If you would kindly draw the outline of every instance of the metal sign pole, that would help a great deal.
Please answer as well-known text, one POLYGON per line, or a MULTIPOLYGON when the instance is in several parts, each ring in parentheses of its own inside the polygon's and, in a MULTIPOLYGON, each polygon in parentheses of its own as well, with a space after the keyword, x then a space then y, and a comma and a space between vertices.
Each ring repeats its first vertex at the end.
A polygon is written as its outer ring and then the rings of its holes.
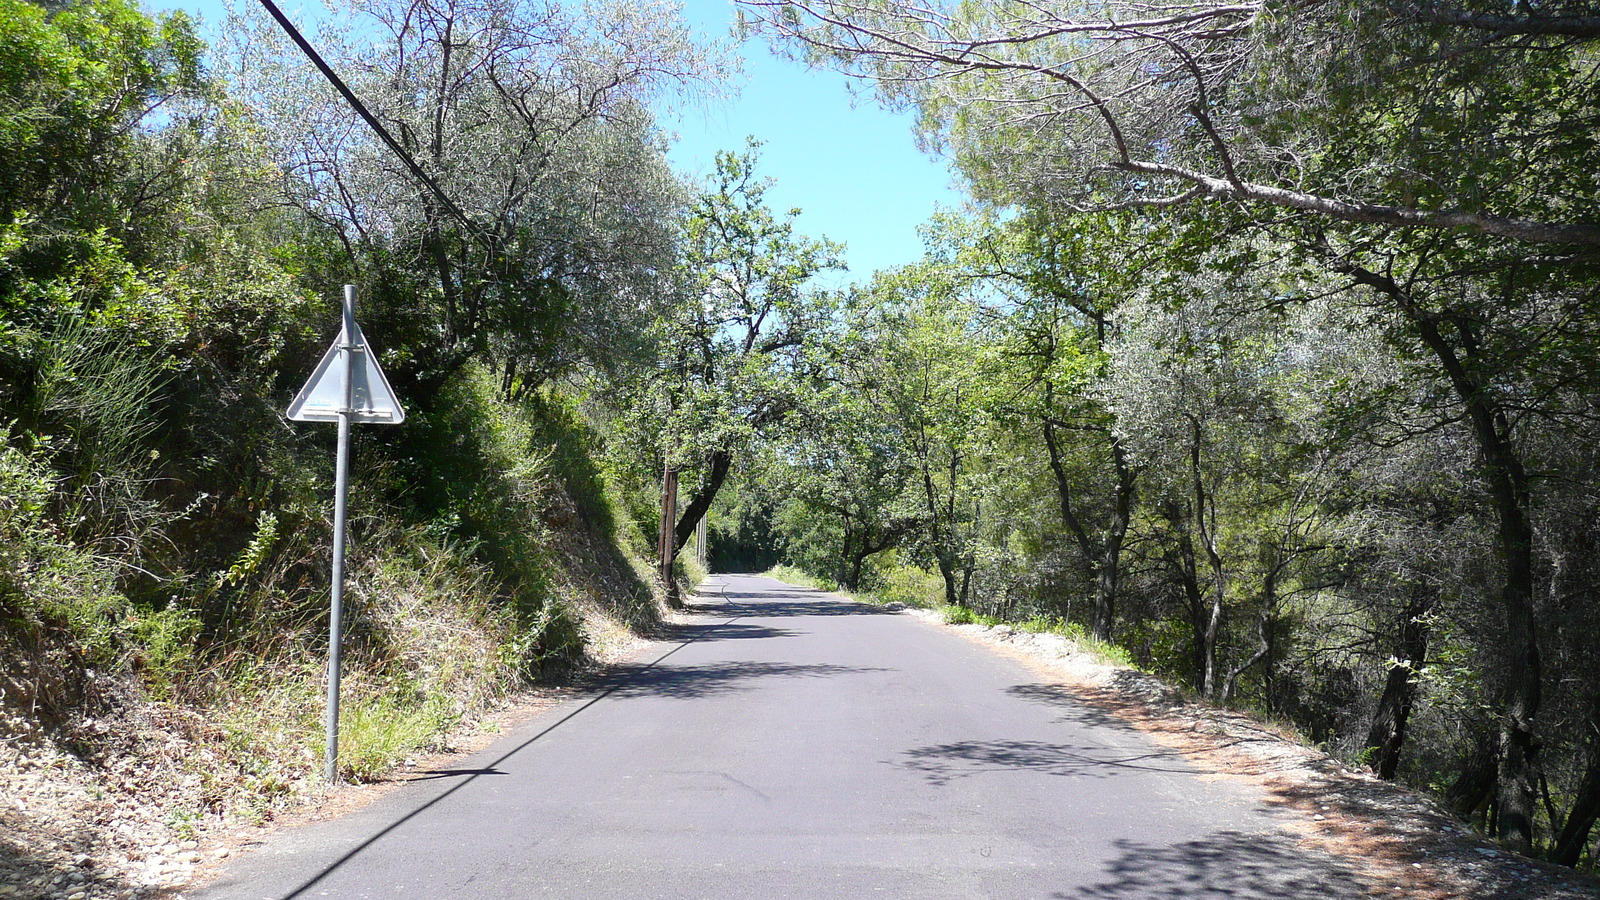
POLYGON ((341 332, 286 411, 286 417, 293 422, 336 422, 338 426, 336 472, 326 727, 326 780, 331 784, 338 780, 338 732, 342 639, 342 619, 345 572, 346 518, 349 480, 349 445, 351 425, 357 422, 399 425, 405 421, 406 414, 355 320, 355 285, 344 285, 341 332))
POLYGON ((340 350, 343 373, 343 401, 338 414, 330 631, 326 725, 326 780, 330 785, 337 781, 339 705, 342 640, 342 613, 345 573, 346 511, 348 494, 349 440, 353 409, 355 340, 358 333, 354 318, 355 285, 345 285, 343 297, 343 326, 340 350))

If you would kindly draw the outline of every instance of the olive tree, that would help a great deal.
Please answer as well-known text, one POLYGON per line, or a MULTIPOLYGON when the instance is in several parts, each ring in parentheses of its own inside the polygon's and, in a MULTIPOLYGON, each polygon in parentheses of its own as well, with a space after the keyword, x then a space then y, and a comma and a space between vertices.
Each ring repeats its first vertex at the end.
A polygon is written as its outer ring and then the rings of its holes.
POLYGON ((667 294, 677 246, 676 218, 689 198, 664 159, 665 138, 654 125, 648 103, 667 92, 689 95, 714 87, 722 51, 697 45, 675 8, 665 3, 595 3, 578 6, 498 0, 367 0, 316 29, 312 42, 444 194, 419 182, 260 10, 233 21, 236 89, 250 102, 271 139, 286 198, 333 232, 351 254, 373 269, 379 290, 399 295, 393 303, 414 317, 419 299, 429 308, 413 328, 411 354, 434 353, 417 365, 448 369, 472 352, 488 353, 500 368, 509 394, 583 359, 601 363, 630 348, 667 294))
POLYGON ((1566 157, 1591 153, 1583 113, 1593 108, 1595 75, 1583 61, 1598 33, 1559 3, 1524 4, 1508 16, 1502 4, 1465 0, 1454 8, 1406 0, 1373 4, 1331 0, 1293 4, 1201 0, 1158 7, 1129 2, 907 4, 890 0, 740 0, 755 25, 798 51, 874 80, 883 101, 920 108, 928 138, 949 143, 980 189, 1005 200, 1037 193, 1067 206, 1114 200, 1132 205, 1163 206, 1206 201, 1243 202, 1357 223, 1464 230, 1536 243, 1600 245, 1600 229, 1585 210, 1560 198, 1592 195, 1594 174, 1564 165, 1566 157), (1398 151, 1347 157, 1323 152, 1330 129, 1398 151), (1434 91, 1395 97, 1387 92, 1397 73, 1434 91))
POLYGON ((1182 208, 1227 221, 1239 229, 1268 228, 1325 269, 1360 287, 1346 298, 1382 305, 1395 351, 1419 363, 1414 375, 1436 386, 1440 421, 1466 423, 1479 460, 1469 473, 1488 495, 1500 567, 1499 627, 1487 642, 1499 651, 1498 830, 1517 847, 1532 850, 1545 686, 1536 553, 1540 478, 1529 464, 1540 421, 1559 421, 1576 380, 1561 355, 1597 345, 1589 304, 1600 233, 1593 211, 1600 184, 1600 151, 1590 127, 1600 109, 1600 74, 1592 64, 1599 31, 1583 6, 1565 3, 1419 2, 1189 3, 1157 8, 1131 3, 941 3, 913 6, 887 0, 745 0, 760 27, 798 51, 874 80, 885 101, 919 108, 926 138, 950 146, 979 195, 1000 204, 1024 202, 1061 211, 1087 206, 1182 208), (1545 337, 1554 354, 1526 353, 1530 333, 1545 337), (1520 335, 1513 322, 1536 324, 1520 335))

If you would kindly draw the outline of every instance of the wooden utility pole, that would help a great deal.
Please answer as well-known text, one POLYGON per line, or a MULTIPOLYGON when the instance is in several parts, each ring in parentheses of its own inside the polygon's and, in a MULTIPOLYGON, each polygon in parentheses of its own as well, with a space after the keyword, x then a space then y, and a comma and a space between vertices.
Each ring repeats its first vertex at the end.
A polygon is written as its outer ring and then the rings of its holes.
POLYGON ((662 494, 662 510, 658 549, 660 564, 660 574, 666 593, 668 605, 673 608, 679 608, 681 603, 673 570, 675 551, 675 532, 677 513, 678 473, 669 463, 664 470, 662 494))

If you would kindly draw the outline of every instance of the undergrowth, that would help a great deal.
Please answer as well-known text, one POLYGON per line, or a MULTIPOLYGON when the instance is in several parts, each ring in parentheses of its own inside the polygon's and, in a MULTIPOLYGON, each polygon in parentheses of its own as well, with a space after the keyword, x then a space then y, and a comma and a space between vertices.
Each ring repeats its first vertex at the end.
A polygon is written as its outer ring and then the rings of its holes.
POLYGON ((1130 668, 1138 668, 1132 654, 1124 647, 1099 641, 1081 624, 1061 618, 1035 616, 1020 620, 979 612, 966 606, 943 604, 943 584, 938 575, 913 566, 899 565, 877 576, 878 588, 864 591, 843 591, 834 581, 786 564, 781 564, 768 570, 766 575, 784 582, 842 594, 858 601, 880 604, 898 603, 911 608, 936 609, 947 624, 975 624, 987 627, 1005 626, 1032 633, 1045 633, 1058 635, 1074 643, 1079 650, 1106 664, 1130 668))
MULTIPOLYGON (((260 821, 320 784, 324 748, 331 474, 323 456, 327 429, 282 430, 246 450, 253 460, 194 479, 208 491, 188 496, 168 483, 139 478, 135 463, 109 490, 122 531, 103 523, 65 527, 63 510, 82 518, 99 496, 70 463, 84 453, 51 436, 48 421, 22 436, 0 427, 0 685, 7 706, 37 717, 41 734, 94 760, 112 752, 163 754, 205 785, 197 805, 168 810, 168 826, 186 834, 233 816, 260 821), (168 738, 112 746, 82 722, 118 719, 164 722, 168 738), (109 675, 120 687, 110 693, 96 688, 109 675), (159 519, 167 524, 157 538, 145 526, 159 519)), ((377 781, 421 754, 445 749, 448 735, 523 686, 560 677, 585 661, 590 636, 613 628, 640 629, 658 620, 659 604, 631 522, 619 512, 617 493, 593 461, 593 439, 572 401, 548 391, 514 402, 501 399, 488 372, 469 364, 400 430, 357 429, 348 566, 340 740, 341 777, 377 781)), ((146 392, 119 407, 119 460, 154 460, 159 434, 139 419, 146 392)), ((94 406, 55 401, 64 430, 94 406)))

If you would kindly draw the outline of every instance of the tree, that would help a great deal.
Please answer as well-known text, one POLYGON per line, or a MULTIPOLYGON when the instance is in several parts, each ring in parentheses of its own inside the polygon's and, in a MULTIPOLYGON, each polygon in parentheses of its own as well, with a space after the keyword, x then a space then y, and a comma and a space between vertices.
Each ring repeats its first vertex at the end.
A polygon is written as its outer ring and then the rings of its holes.
POLYGON ((262 13, 241 24, 233 53, 240 90, 262 119, 283 172, 285 197, 334 232, 349 253, 374 271, 374 302, 408 325, 405 363, 431 384, 473 353, 493 359, 507 394, 517 394, 581 360, 603 366, 640 351, 635 342, 670 291, 677 216, 687 198, 664 160, 664 142, 647 110, 650 99, 670 90, 691 93, 713 82, 721 52, 696 46, 676 11, 664 4, 598 4, 579 9, 497 0, 386 0, 361 6, 358 17, 320 28, 314 41, 386 128, 444 191, 442 197, 418 182, 262 13))
POLYGON ((133 149, 151 114, 184 98, 208 93, 200 62, 202 47, 186 14, 175 12, 153 21, 133 5, 115 0, 94 0, 67 4, 55 10, 29 0, 6 0, 0 7, 0 94, 6 101, 0 115, 0 222, 40 217, 41 224, 128 227, 115 213, 148 214, 149 203, 117 204, 117 200, 134 199, 120 195, 117 175, 128 171, 133 149))
POLYGON ((748 446, 781 426, 800 405, 800 396, 816 370, 811 358, 817 341, 828 331, 834 297, 811 282, 821 272, 842 268, 839 245, 795 233, 796 208, 778 218, 764 201, 770 182, 756 175, 758 143, 751 139, 744 153, 718 152, 716 171, 684 220, 675 303, 654 324, 655 361, 630 393, 634 432, 657 453, 656 465, 700 474, 673 527, 673 556, 685 546, 748 446))
POLYGON ((993 511, 993 486, 1005 476, 990 429, 992 418, 983 372, 991 338, 984 331, 982 307, 968 289, 972 285, 947 261, 932 255, 921 263, 877 274, 862 298, 860 330, 870 336, 870 351, 860 355, 854 382, 866 401, 887 416, 911 470, 909 491, 922 526, 915 548, 924 562, 931 562, 943 581, 946 605, 961 606, 970 602, 984 528, 993 511))
POLYGON ((883 372, 875 365, 876 346, 868 336, 857 334, 858 341, 844 338, 832 366, 824 374, 825 386, 808 394, 794 424, 770 452, 761 489, 810 525, 805 534, 794 528, 786 532, 789 554, 805 567, 826 572, 841 586, 852 591, 863 589, 867 559, 912 539, 924 523, 913 488, 915 471, 899 422, 880 402, 883 396, 878 381, 883 372), (820 540, 830 546, 813 547, 820 540))
POLYGON ((1041 436, 1046 451, 1062 525, 1077 546, 1094 583, 1093 635, 1102 642, 1112 641, 1123 569, 1122 555, 1134 510, 1138 472, 1104 398, 1109 343, 1116 337, 1115 311, 1147 277, 1163 239, 1135 217, 1122 214, 1087 214, 1058 221, 1037 208, 1013 220, 995 235, 977 240, 968 252, 975 274, 1010 286, 1002 361, 995 374, 1011 393, 1003 408, 1041 436))
POLYGON ((1274 376, 1284 350, 1282 321, 1274 338, 1270 312, 1262 313, 1260 299, 1269 287, 1215 260, 1195 274, 1171 273, 1120 308, 1118 336, 1111 344, 1112 374, 1105 385, 1106 400, 1128 452, 1146 474, 1147 502, 1163 521, 1157 537, 1183 594, 1193 649, 1192 680, 1203 696, 1226 701, 1233 698, 1241 676, 1259 664, 1270 664, 1283 600, 1300 557, 1315 550, 1324 467, 1304 458, 1310 447, 1280 404, 1274 376), (1230 661, 1223 650, 1230 622, 1253 608, 1257 648, 1230 661))
POLYGON ((1135 3, 1067 5, 948 3, 920 6, 865 0, 741 0, 763 30, 810 56, 873 79, 886 102, 920 106, 930 138, 949 141, 982 192, 1003 201, 1035 194, 1065 206, 1105 198, 1132 205, 1168 206, 1205 200, 1256 204, 1354 223, 1461 230, 1534 243, 1600 245, 1600 230, 1591 213, 1562 198, 1593 195, 1593 175, 1567 161, 1594 153, 1583 124, 1595 104, 1596 76, 1581 60, 1596 34, 1554 2, 1507 17, 1501 4, 1464 2, 1454 9, 1403 0, 1375 5, 1334 0, 1300 4, 1198 2, 1155 10, 1135 3), (1403 140, 1411 152, 1354 160, 1323 152, 1316 136, 1332 127, 1403 140), (1390 80, 1398 73, 1440 88, 1412 106, 1393 103, 1390 80), (1469 90, 1477 116, 1451 117, 1454 89, 1469 90), (1452 168, 1436 165, 1450 153, 1452 168))
POLYGON ((1497 818, 1500 835, 1526 852, 1534 846, 1540 712, 1545 686, 1538 605, 1537 477, 1528 463, 1540 422, 1562 421, 1579 379, 1563 360, 1569 350, 1596 347, 1589 302, 1600 235, 1594 216, 1600 153, 1589 126, 1600 109, 1600 76, 1593 66, 1594 20, 1568 4, 1418 3, 1199 3, 1155 12, 1139 6, 937 5, 931 8, 847 0, 751 0, 762 27, 802 51, 877 80, 881 98, 920 107, 929 137, 949 143, 980 194, 998 204, 1023 201, 1061 211, 1085 204, 1193 208, 1236 229, 1268 229, 1329 270, 1346 275, 1383 304, 1393 346, 1409 359, 1427 361, 1426 378, 1447 389, 1451 409, 1436 408, 1442 421, 1463 421, 1480 457, 1474 474, 1488 496, 1501 566, 1498 633, 1483 637, 1500 654, 1494 671, 1501 693, 1497 818), (1540 352, 1512 322, 1529 323, 1554 353, 1540 352))

